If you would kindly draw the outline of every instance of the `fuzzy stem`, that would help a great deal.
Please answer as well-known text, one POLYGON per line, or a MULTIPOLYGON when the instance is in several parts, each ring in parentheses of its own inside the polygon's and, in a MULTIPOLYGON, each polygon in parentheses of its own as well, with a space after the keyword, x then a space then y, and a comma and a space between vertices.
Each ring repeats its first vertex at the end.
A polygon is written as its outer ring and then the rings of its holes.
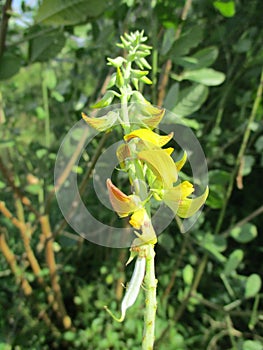
POLYGON ((148 253, 146 259, 146 272, 144 280, 145 290, 145 303, 144 326, 144 332, 142 346, 142 350, 152 350, 154 343, 155 321, 157 306, 156 292, 157 286, 157 280, 155 277, 155 271, 154 258, 155 256, 154 245, 150 244, 148 246, 148 253))

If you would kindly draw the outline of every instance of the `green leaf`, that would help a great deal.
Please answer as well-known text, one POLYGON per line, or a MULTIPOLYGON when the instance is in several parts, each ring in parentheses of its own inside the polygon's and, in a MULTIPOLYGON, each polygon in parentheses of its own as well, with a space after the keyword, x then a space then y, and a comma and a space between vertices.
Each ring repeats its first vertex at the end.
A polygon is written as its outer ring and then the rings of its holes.
POLYGON ((246 281, 245 292, 245 297, 248 298, 254 297, 260 290, 261 288, 261 279, 259 275, 257 274, 253 274, 249 276, 246 281))
POLYGON ((258 152, 259 152, 263 151, 263 135, 259 137, 255 143, 255 147, 257 151, 258 152))
POLYGON ((183 277, 185 284, 190 285, 192 284, 193 279, 194 275, 194 271, 192 266, 188 264, 188 265, 185 266, 183 270, 183 277))
POLYGON ((181 91, 179 93, 178 101, 172 110, 175 114, 176 116, 181 117, 188 116, 198 110, 205 101, 207 99, 208 93, 208 89, 206 86, 199 84, 195 84, 190 87, 185 88, 181 91))
POLYGON ((111 103, 113 99, 116 95, 115 91, 111 90, 108 90, 103 97, 103 98, 96 103, 91 106, 93 108, 102 108, 107 107, 111 103))
POLYGON ((225 17, 233 17, 235 14, 235 2, 233 1, 227 1, 229 2, 221 1, 215 1, 213 4, 216 9, 225 17))
POLYGON ((225 275, 231 275, 236 269, 242 260, 244 255, 242 250, 238 249, 234 251, 230 254, 230 255, 225 265, 224 272, 225 275))
POLYGON ((48 89, 52 90, 56 87, 57 83, 57 80, 55 72, 53 69, 46 69, 43 73, 44 82, 48 89))
POLYGON ((55 57, 61 50, 64 47, 66 39, 64 34, 63 32, 53 31, 55 32, 48 33, 41 35, 40 35, 29 41, 29 60, 32 62, 43 62, 48 60, 51 58, 55 57))
POLYGON ((182 34, 179 39, 176 40, 173 45, 170 51, 169 50, 169 55, 172 59, 173 61, 173 57, 183 56, 189 54, 190 50, 197 46, 202 41, 203 37, 203 28, 199 25, 195 25, 197 26, 192 26, 187 32, 182 34))
POLYGON ((4 182, 0 181, 0 189, 2 189, 6 187, 6 184, 4 182))
POLYGON ((196 68, 203 68, 208 67, 214 63, 218 56, 219 51, 217 47, 215 46, 211 46, 200 50, 193 55, 191 56, 196 59, 197 59, 198 63, 196 68))
POLYGON ((222 263, 226 262, 226 257, 222 254, 220 253, 223 252, 226 248, 226 240, 224 237, 220 236, 215 236, 209 233, 208 233, 204 236, 206 237, 201 237, 199 238, 200 240, 199 244, 205 249, 217 260, 222 263))
POLYGON ((177 103, 179 95, 179 83, 176 83, 172 85, 169 90, 164 101, 164 107, 169 110, 173 109, 174 107, 177 103))
POLYGON ((207 205, 214 209, 218 209, 221 208, 224 202, 225 198, 226 186, 229 182, 230 174, 224 171, 220 170, 211 170, 213 171, 209 171, 209 185, 210 193, 206 203, 207 203, 207 205))
POLYGON ((51 96, 57 101, 60 102, 64 102, 64 96, 57 91, 55 91, 55 90, 51 92, 51 96))
POLYGON ((10 53, 6 52, 5 52, 1 58, 0 56, 0 80, 3 80, 11 78, 14 75, 18 72, 21 66, 21 58, 16 56, 10 53))
POLYGON ((8 139, 10 140, 0 140, 0 149, 2 148, 13 147, 15 144, 14 140, 8 139))
POLYGON ((214 63, 218 55, 218 48, 214 46, 212 46, 201 50, 194 54, 190 57, 189 56, 179 57, 175 57, 174 62, 175 63, 184 67, 184 68, 191 69, 199 69, 208 67, 214 63))
POLYGON ((43 1, 38 10, 37 14, 35 18, 36 23, 42 23, 46 25, 72 25, 83 22, 88 18, 93 18, 99 16, 105 9, 108 5, 106 1, 98 0, 88 0, 90 1, 82 0, 43 0, 43 1))
POLYGON ((243 344, 242 350, 263 350, 263 346, 259 341, 253 340, 245 340, 243 344))
POLYGON ((214 69, 208 68, 204 68, 202 69, 186 71, 182 73, 182 80, 189 80, 209 86, 216 86, 222 84, 225 79, 225 74, 221 72, 215 71, 214 69))
POLYGON ((245 155, 243 158, 243 164, 242 171, 242 175, 245 176, 250 174, 252 170, 252 168, 255 162, 255 158, 253 156, 249 155, 245 155))
POLYGON ((172 46, 174 42, 176 37, 175 34, 175 28, 171 27, 173 28, 169 28, 165 31, 162 43, 161 49, 160 51, 161 55, 164 55, 168 53, 172 46))
POLYGON ((29 184, 31 185, 27 185, 25 188, 25 191, 29 193, 35 195, 39 195, 37 194, 41 193, 42 189, 42 185, 40 184, 29 184))
POLYGON ((230 232, 230 236, 238 242, 241 243, 247 243, 251 241, 255 238, 257 237, 257 227, 254 225, 250 223, 246 223, 242 226, 233 228, 230 232))
POLYGON ((1 341, 0 344, 0 350, 11 350, 12 348, 13 347, 9 344, 1 341))
POLYGON ((108 62, 107 65, 109 65, 115 67, 115 68, 120 67, 122 66, 125 61, 126 63, 126 59, 120 56, 116 57, 115 59, 109 58, 107 58, 108 62))

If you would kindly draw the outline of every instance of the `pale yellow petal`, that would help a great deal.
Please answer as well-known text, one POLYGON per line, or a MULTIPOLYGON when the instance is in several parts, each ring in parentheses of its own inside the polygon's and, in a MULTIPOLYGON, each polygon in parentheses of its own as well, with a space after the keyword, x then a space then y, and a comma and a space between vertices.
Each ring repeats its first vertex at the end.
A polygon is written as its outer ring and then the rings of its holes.
POLYGON ((183 167, 187 160, 187 154, 184 150, 184 153, 182 157, 179 161, 175 162, 176 166, 178 171, 180 171, 182 167, 183 167))
POLYGON ((173 135, 173 133, 168 134, 163 136, 156 133, 148 129, 137 129, 128 134, 124 136, 124 140, 127 141, 131 140, 133 138, 137 137, 144 141, 146 141, 150 143, 151 144, 161 147, 167 143, 172 139, 173 135))
POLYGON ((156 149, 150 150, 142 151, 138 153, 138 158, 143 161, 147 163, 159 180, 163 182, 163 188, 169 188, 173 186, 173 183, 177 181, 178 175, 176 167, 174 162, 172 158, 168 155, 166 151, 162 149, 156 149))
POLYGON ((183 199, 180 203, 179 207, 176 214, 180 217, 183 218, 188 218, 195 214, 202 206, 205 202, 207 198, 209 191, 208 187, 207 187, 204 193, 200 196, 193 199, 187 198, 183 199))

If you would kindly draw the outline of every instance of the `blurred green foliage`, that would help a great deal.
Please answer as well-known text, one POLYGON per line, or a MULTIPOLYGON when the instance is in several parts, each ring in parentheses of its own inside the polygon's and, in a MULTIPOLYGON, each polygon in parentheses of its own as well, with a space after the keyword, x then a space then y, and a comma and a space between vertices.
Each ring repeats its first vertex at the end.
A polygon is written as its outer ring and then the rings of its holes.
MULTIPOLYGON (((64 223, 53 193, 53 171, 57 152, 64 135, 80 117, 81 111, 89 112, 89 106, 97 101, 109 70, 106 64, 106 57, 114 57, 122 53, 114 44, 125 31, 144 30, 153 48, 151 60, 153 86, 141 86, 145 97, 154 103, 163 105, 194 130, 206 154, 209 168, 210 194, 207 204, 198 222, 190 232, 181 235, 175 222, 160 236, 157 248, 156 266, 158 282, 158 303, 156 335, 156 350, 208 349, 257 350, 263 349, 262 256, 263 197, 262 193, 263 157, 263 107, 261 99, 260 82, 263 63, 262 28, 263 5, 262 0, 240 1, 190 1, 156 0, 150 1, 124 0, 120 1, 45 0, 32 6, 29 1, 15 1, 12 10, 4 11, 6 2, 2 1, 0 73, 0 180, 1 200, 15 217, 26 224, 32 234, 30 244, 41 267, 41 275, 45 284, 49 285, 49 267, 41 242, 41 230, 37 215, 49 215, 60 287, 67 312, 73 322, 71 328, 64 327, 47 300, 47 295, 28 263, 18 228, 4 215, 0 216, 1 232, 13 253, 19 270, 15 278, 3 254, 0 255, 0 350, 18 349, 139 349, 142 330, 142 296, 128 312, 126 321, 121 325, 111 320, 102 307, 107 304, 113 310, 118 310, 115 299, 121 300, 122 284, 129 280, 131 269, 123 267, 127 258, 128 251, 100 247, 83 240, 64 223), (16 278, 23 276, 33 288, 31 296, 26 296, 16 278), (30 199, 31 205, 25 205, 23 197, 30 199), (42 318, 43 311, 52 324, 42 318), (2 34, 6 23, 7 35, 2 34)), ((110 211, 104 211, 94 196, 89 182, 82 196, 89 207, 101 220, 116 225, 118 220, 110 211)), ((101 143, 100 137, 85 150, 78 170, 80 182, 90 170, 87 166, 101 143)))

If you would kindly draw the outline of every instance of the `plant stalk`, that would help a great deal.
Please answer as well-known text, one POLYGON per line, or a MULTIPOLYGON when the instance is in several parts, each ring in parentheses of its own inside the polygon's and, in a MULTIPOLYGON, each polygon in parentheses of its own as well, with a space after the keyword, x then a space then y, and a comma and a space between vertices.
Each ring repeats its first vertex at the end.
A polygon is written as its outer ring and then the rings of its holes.
POLYGON ((146 272, 144 280, 145 292, 145 303, 144 326, 144 331, 142 345, 142 350, 151 350, 153 349, 155 337, 154 338, 155 328, 155 321, 157 306, 156 290, 157 288, 157 280, 155 277, 155 268, 154 261, 155 253, 153 244, 148 244, 148 253, 146 259, 146 272))

